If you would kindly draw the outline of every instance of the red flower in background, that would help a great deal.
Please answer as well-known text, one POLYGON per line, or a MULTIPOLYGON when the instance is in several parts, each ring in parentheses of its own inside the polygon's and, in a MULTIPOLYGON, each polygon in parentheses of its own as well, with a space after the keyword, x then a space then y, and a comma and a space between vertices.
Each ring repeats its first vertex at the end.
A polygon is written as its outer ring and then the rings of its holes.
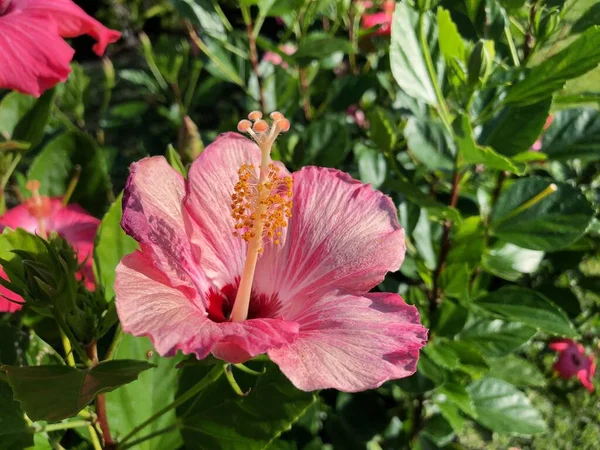
POLYGON ((592 382, 595 372, 596 367, 594 357, 586 355, 584 347, 580 344, 570 339, 562 339, 552 342, 549 346, 550 349, 559 352, 559 357, 554 367, 560 377, 567 379, 576 376, 587 389, 590 393, 594 391, 594 386, 592 382))
POLYGON ((0 88, 14 89, 20 92, 38 97, 46 90, 67 79, 70 72, 70 64, 75 51, 62 39, 75 37, 88 34, 98 42, 92 47, 96 54, 102 56, 108 44, 115 42, 120 38, 120 32, 109 29, 88 15, 71 0, 0 0, 0 88))
MULTIPOLYGON (((100 221, 96 218, 90 215, 78 205, 63 205, 61 198, 53 198, 37 195, 37 189, 33 189, 34 195, 24 203, 9 210, 0 218, 0 232, 7 227, 13 229, 21 228, 26 231, 44 236, 51 231, 55 231, 70 243, 77 252, 79 263, 85 263, 77 277, 84 280, 86 288, 93 290, 95 286, 93 271, 92 253, 96 234, 100 221)), ((4 297, 22 303, 23 299, 0 285, 0 312, 13 312, 20 309, 20 306, 5 299, 4 297)), ((0 276, 6 278, 5 273, 0 266, 0 276)))
MULTIPOLYGON (((363 15, 361 20, 363 29, 371 28, 380 25, 380 27, 374 31, 374 35, 384 35, 388 36, 391 35, 391 27, 395 5, 395 1, 389 1, 387 0, 383 2, 382 7, 383 11, 363 15)), ((368 9, 372 7, 372 2, 368 1, 363 2, 363 6, 368 9)))

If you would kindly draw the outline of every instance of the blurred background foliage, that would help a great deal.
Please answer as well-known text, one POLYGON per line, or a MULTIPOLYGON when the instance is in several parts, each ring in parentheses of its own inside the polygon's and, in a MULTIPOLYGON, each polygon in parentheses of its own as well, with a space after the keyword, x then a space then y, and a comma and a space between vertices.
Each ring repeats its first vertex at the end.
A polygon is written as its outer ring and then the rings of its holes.
MULTIPOLYGON (((600 404, 597 393, 590 394, 575 380, 559 379, 552 367, 557 355, 546 347, 554 336, 568 336, 581 342, 590 354, 598 354, 600 323, 600 267, 598 210, 600 175, 600 4, 591 0, 526 0, 402 1, 386 24, 366 28, 365 16, 386 11, 384 2, 352 2, 348 0, 105 0, 76 2, 108 26, 124 33, 102 61, 92 56, 88 37, 72 40, 77 53, 70 79, 37 101, 5 92, 0 103, 0 133, 6 141, 26 141, 31 149, 18 158, 4 156, 4 166, 17 165, 12 178, 4 180, 8 207, 26 195, 25 180, 40 179, 43 194, 62 195, 76 172, 81 176, 72 199, 101 218, 124 187, 130 163, 147 155, 163 155, 171 144, 170 162, 188 164, 221 132, 232 131, 250 110, 281 111, 292 121, 292 130, 278 140, 274 155, 293 170, 309 164, 339 168, 393 196, 407 237, 407 256, 399 273, 389 275, 380 289, 399 293, 418 308, 431 336, 414 376, 359 395, 324 391, 306 413, 268 448, 281 449, 509 449, 593 449, 600 440, 600 404), (20 118, 34 119, 45 104, 56 103, 49 119, 40 112, 37 131, 19 126, 20 118)), ((186 436, 166 441, 149 441, 146 448, 204 448, 199 438, 186 436)), ((136 424, 118 405, 129 397, 109 400, 109 417, 136 424)), ((140 356, 150 345, 128 338, 123 357, 140 356)), ((130 386, 132 399, 160 381, 148 376, 130 386)), ((87 449, 87 438, 69 431, 63 441, 87 449)), ((104 218, 105 227, 118 227, 118 205, 104 218)), ((58 337, 32 322, 27 324, 51 343, 58 337)), ((164 368, 175 390, 178 373, 164 368)))

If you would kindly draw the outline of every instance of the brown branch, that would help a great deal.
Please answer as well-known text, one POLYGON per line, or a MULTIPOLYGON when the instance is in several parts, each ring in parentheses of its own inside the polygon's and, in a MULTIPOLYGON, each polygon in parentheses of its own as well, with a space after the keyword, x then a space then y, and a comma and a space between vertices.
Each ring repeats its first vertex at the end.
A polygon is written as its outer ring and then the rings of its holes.
POLYGON ((256 77, 259 91, 259 97, 261 108, 263 113, 267 112, 266 108, 266 104, 264 95, 264 91, 260 79, 259 72, 258 51, 257 53, 256 39, 254 35, 252 21, 250 20, 247 25, 247 32, 249 41, 250 55, 251 64, 256 77))
POLYGON ((533 47, 534 42, 534 38, 532 32, 533 25, 535 18, 535 14, 536 2, 534 1, 531 6, 530 10, 529 21, 529 26, 526 33, 524 38, 523 57, 524 63, 528 58, 530 54, 533 47))
POLYGON ((305 117, 309 122, 312 118, 312 113, 310 100, 310 96, 308 92, 309 87, 308 82, 306 75, 305 69, 300 69, 299 73, 300 79, 300 85, 303 98, 303 105, 305 117))
MULTIPOLYGON (((450 233, 452 226, 452 222, 449 220, 445 220, 443 227, 439 259, 433 277, 433 287, 430 292, 429 303, 429 319, 431 320, 438 306, 439 294, 439 278, 444 268, 447 257, 451 247, 450 233)), ((451 207, 456 207, 458 199, 460 177, 460 173, 456 169, 453 179, 450 204, 451 207)))
MULTIPOLYGON (((106 399, 104 394, 99 394, 96 398, 96 413, 103 436, 105 449, 111 449, 115 447, 115 443, 112 439, 109 426, 106 409, 106 399)), ((89 357, 92 361, 92 366, 97 365, 99 361, 96 342, 95 341, 87 347, 87 352, 89 357)))

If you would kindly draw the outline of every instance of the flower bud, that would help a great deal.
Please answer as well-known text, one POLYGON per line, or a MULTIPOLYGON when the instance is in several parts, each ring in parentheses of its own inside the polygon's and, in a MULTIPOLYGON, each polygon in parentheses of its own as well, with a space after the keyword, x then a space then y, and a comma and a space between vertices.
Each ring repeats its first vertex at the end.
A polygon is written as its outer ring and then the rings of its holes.
POLYGON ((489 76, 492 72, 495 54, 494 45, 493 41, 485 40, 479 40, 474 47, 470 55, 468 62, 468 85, 474 88, 481 84, 485 84, 489 76))
POLYGON ((549 37, 556 31, 560 20, 560 11, 556 8, 552 8, 548 9, 544 8, 540 8, 536 13, 534 18, 533 27, 534 35, 537 40, 542 41, 546 40, 549 37))
POLYGON ((189 116, 185 116, 179 132, 178 151, 184 163, 191 163, 201 154, 204 149, 203 143, 201 139, 200 134, 196 125, 189 116))

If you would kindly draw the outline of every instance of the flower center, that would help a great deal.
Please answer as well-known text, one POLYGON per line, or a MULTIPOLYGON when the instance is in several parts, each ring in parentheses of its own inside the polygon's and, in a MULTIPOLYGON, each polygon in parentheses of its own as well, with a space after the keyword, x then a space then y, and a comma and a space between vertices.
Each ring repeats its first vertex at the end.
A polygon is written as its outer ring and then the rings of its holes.
POLYGON ((252 164, 243 164, 238 171, 239 179, 235 186, 231 199, 232 216, 235 222, 233 234, 242 238, 248 243, 247 253, 243 271, 231 314, 231 321, 242 321, 248 318, 253 280, 258 258, 263 251, 263 245, 270 242, 279 246, 283 228, 287 226, 287 220, 291 217, 292 201, 292 178, 282 176, 278 168, 270 159, 272 146, 279 133, 289 131, 290 122, 280 112, 273 112, 270 116, 272 120, 271 126, 262 119, 262 113, 257 110, 249 114, 248 119, 239 122, 238 131, 249 134, 257 143, 261 152, 261 162, 258 171, 252 164))
POLYGON ((45 219, 50 216, 51 208, 50 200, 48 197, 39 195, 39 190, 42 184, 37 180, 31 180, 26 183, 26 187, 32 194, 31 198, 26 201, 25 204, 29 213, 38 220, 38 232, 41 237, 45 239, 47 238, 47 233, 45 219))
MULTIPOLYGON (((209 291, 206 298, 207 310, 208 318, 214 322, 220 323, 230 320, 230 318, 238 289, 240 279, 238 279, 233 283, 225 286, 219 290, 214 288, 209 291)), ((276 294, 270 295, 258 294, 252 290, 247 319, 264 318, 274 318, 280 315, 281 304, 276 294)))

